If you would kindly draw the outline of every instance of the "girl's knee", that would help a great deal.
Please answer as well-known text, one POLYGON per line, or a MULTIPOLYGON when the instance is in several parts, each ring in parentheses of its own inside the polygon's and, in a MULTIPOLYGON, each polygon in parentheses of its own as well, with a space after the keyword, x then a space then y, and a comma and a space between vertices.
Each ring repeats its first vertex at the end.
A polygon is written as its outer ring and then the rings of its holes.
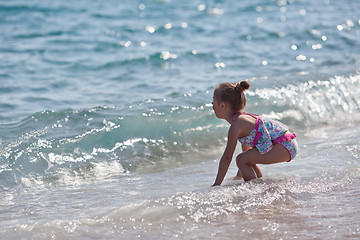
POLYGON ((255 165, 259 159, 258 160, 259 154, 258 150, 257 150, 253 149, 255 150, 250 150, 242 153, 237 156, 236 159, 237 165, 238 167, 242 165, 255 165))
POLYGON ((241 165, 247 164, 246 157, 242 152, 241 154, 239 154, 236 158, 236 162, 238 167, 240 168, 241 165))

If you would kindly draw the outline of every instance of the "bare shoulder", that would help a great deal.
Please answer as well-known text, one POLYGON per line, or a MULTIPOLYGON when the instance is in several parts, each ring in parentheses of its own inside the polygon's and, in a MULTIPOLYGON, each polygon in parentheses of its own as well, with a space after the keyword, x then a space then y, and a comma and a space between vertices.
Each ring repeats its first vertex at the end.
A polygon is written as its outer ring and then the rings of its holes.
POLYGON ((255 124, 256 120, 255 117, 254 117, 250 115, 242 114, 244 115, 240 115, 238 118, 238 120, 243 122, 244 124, 247 123, 251 124, 255 124))
POLYGON ((231 126, 232 131, 236 132, 239 138, 249 135, 254 128, 255 126, 256 120, 254 117, 247 115, 242 115, 235 119, 234 120, 231 126))

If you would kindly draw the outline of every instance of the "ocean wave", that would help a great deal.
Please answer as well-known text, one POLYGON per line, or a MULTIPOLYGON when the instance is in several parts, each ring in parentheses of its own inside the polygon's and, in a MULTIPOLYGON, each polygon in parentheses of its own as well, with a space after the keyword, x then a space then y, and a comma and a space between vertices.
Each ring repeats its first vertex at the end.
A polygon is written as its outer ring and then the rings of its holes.
MULTIPOLYGON (((208 91, 200 93, 185 95, 175 95, 170 99, 151 99, 133 104, 127 108, 112 106, 79 110, 51 111, 38 112, 17 123, 5 124, 0 125, 2 133, 0 145, 1 175, 11 172, 16 175, 27 176, 34 174, 40 176, 58 176, 63 169, 85 169, 82 174, 94 175, 92 171, 86 172, 87 166, 109 162, 117 162, 123 173, 145 173, 162 171, 193 163, 197 163, 216 158, 221 152, 225 143, 227 124, 215 118, 211 105, 206 101, 211 101, 212 93, 208 91)), ((255 88, 247 91, 248 103, 246 111, 259 114, 278 119, 290 126, 300 136, 306 133, 307 129, 311 129, 319 126, 336 125, 339 121, 354 122, 359 122, 360 97, 360 75, 347 76, 336 76, 326 80, 311 81, 272 88, 257 88, 257 80, 251 80, 255 88)))
POLYGON ((295 84, 291 84, 285 87, 276 87, 273 89, 257 89, 247 93, 255 99, 249 101, 249 108, 256 109, 257 112, 272 115, 272 117, 278 118, 287 122, 291 122, 296 125, 304 127, 311 127, 320 124, 333 124, 340 120, 354 121, 358 121, 358 115, 360 107, 360 74, 348 76, 336 76, 326 80, 311 80, 301 83, 295 84))

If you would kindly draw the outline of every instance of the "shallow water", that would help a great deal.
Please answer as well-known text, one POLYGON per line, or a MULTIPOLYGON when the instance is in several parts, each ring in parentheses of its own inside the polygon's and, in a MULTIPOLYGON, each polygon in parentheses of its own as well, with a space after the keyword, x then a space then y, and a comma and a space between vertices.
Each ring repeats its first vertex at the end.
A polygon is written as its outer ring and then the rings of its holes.
MULTIPOLYGON (((101 239, 133 239, 137 237, 145 239, 228 239, 232 238, 271 239, 360 239, 359 197, 360 169, 360 110, 360 41, 360 5, 353 1, 258 1, 247 3, 236 1, 65 1, 16 1, 0 1, 0 169, 0 236, 5 239, 101 239), (214 116, 211 105, 213 88, 222 81, 235 82, 246 78, 252 85, 247 94, 247 111, 275 118, 287 124, 298 135, 300 153, 292 162, 262 167, 265 178, 249 182, 226 180, 222 187, 209 188, 216 176, 218 161, 224 148, 228 125, 214 116)), ((227 178, 236 174, 236 167, 233 162, 227 178)))

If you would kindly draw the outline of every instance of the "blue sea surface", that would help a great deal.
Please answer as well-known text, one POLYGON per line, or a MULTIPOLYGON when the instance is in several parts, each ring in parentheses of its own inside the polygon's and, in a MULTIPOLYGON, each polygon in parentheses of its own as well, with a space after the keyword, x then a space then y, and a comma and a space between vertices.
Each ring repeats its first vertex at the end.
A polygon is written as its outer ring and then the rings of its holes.
MULTIPOLYGON (((360 237, 360 221, 358 217, 360 174, 360 3, 352 0, 281 0, 229 1, 121 0, 104 1, 90 0, 70 1, 0 0, 0 219, 0 237, 8 239, 101 239, 133 239, 137 237, 147 239, 206 239, 210 238, 285 239, 355 239, 360 237), (299 156, 290 163, 264 167, 264 179, 248 183, 227 180, 221 188, 208 188, 215 179, 218 161, 226 144, 227 123, 215 118, 211 103, 214 88, 221 82, 236 82, 247 79, 252 85, 248 91, 246 111, 271 117, 286 123, 296 133, 300 148, 299 156)), ((229 174, 236 174, 235 164, 229 174)))

